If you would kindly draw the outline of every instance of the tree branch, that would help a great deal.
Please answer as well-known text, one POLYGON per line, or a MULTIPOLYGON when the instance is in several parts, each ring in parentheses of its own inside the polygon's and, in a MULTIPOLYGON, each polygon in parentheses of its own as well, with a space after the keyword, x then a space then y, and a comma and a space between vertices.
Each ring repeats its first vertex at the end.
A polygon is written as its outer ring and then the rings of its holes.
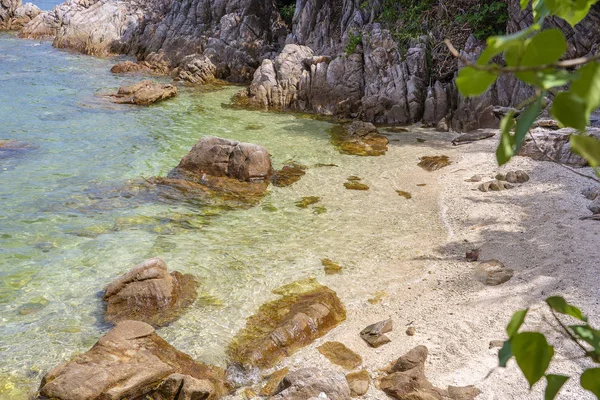
POLYGON ((579 66, 596 60, 600 60, 600 53, 590 57, 581 57, 573 59, 565 60, 550 64, 546 64, 534 66, 501 66, 496 64, 484 65, 478 65, 460 54, 448 38, 444 42, 451 54, 467 66, 480 71, 484 71, 497 74, 506 74, 524 72, 533 72, 542 71, 548 69, 564 69, 579 66))

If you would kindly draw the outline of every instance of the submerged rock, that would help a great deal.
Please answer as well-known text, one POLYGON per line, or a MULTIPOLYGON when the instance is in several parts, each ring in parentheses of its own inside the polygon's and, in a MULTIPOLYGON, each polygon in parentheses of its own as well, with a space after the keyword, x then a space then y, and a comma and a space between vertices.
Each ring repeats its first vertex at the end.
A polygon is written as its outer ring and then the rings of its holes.
POLYGON ((355 121, 348 125, 337 126, 331 129, 331 143, 343 154, 363 156, 379 156, 384 155, 387 151, 388 138, 379 134, 378 130, 373 124, 360 121, 355 121))
POLYGON ((511 279, 514 273, 513 269, 506 268, 504 264, 497 260, 490 260, 480 263, 475 269, 475 277, 480 281, 490 286, 496 286, 506 282, 511 279))
POLYGON ((302 208, 307 208, 311 205, 315 204, 321 201, 321 198, 317 196, 307 196, 309 197, 304 197, 299 201, 295 203, 297 207, 302 208))
POLYGON ((162 84, 148 80, 146 80, 127 86, 120 87, 116 95, 112 95, 114 103, 123 104, 148 105, 168 99, 176 96, 178 91, 175 86, 168 84, 162 84))
POLYGON ((263 386, 260 392, 260 396, 272 396, 281 391, 285 388, 284 383, 284 378, 289 374, 289 369, 288 367, 278 370, 269 375, 267 383, 263 386))
POLYGON ((136 320, 145 322, 155 326, 163 326, 177 319, 185 307, 191 305, 197 296, 197 283, 192 275, 184 275, 176 271, 169 274, 165 262, 159 258, 152 258, 137 266, 108 285, 105 290, 104 301, 108 302, 104 320, 114 323, 125 320, 136 320))
POLYGON ((344 187, 349 190, 351 190, 366 191, 370 189, 368 185, 355 181, 344 182, 344 187))
POLYGON ((319 352, 334 364, 341 366, 347 370, 351 370, 355 369, 362 364, 362 357, 339 342, 327 342, 318 347, 319 352))
POLYGON ((282 359, 292 354, 301 348, 311 343, 316 339, 322 336, 346 319, 346 311, 335 292, 326 287, 319 285, 315 280, 299 281, 294 285, 285 286, 278 292, 283 295, 280 299, 272 301, 261 306, 257 312, 247 320, 246 327, 237 334, 228 348, 228 354, 232 362, 263 368, 270 368, 282 359))
POLYGON ((361 338, 366 342, 372 347, 376 348, 388 343, 392 341, 384 334, 392 331, 393 325, 392 318, 387 320, 381 321, 374 324, 370 325, 363 329, 360 333, 361 338))
POLYGON ((399 196, 403 197, 408 200, 412 199, 412 197, 411 193, 404 191, 400 190, 396 190, 396 192, 399 196))
POLYGON ((327 399, 336 400, 350 400, 350 389, 344 375, 336 371, 330 370, 322 370, 315 368, 305 368, 293 372, 287 375, 283 382, 284 390, 271 398, 273 400, 305 400, 313 398, 321 398, 320 394, 324 393, 327 399))
POLYGON ((273 185, 280 187, 285 187, 289 186, 298 181, 306 174, 307 167, 303 165, 293 162, 292 162, 282 167, 282 169, 275 172, 272 178, 273 185))
POLYGON ((341 273, 343 267, 329 259, 322 259, 321 262, 324 268, 326 275, 332 275, 341 273))
POLYGON ((431 172, 442 168, 451 165, 452 162, 450 161, 448 156, 443 155, 441 156, 427 156, 421 157, 420 161, 417 165, 424 169, 431 172))
POLYGON ((185 381, 183 387, 187 393, 202 393, 198 398, 217 399, 231 390, 225 379, 224 371, 219 368, 198 363, 190 357, 174 348, 156 334, 151 325, 137 321, 122 321, 104 336, 89 350, 56 367, 45 375, 40 386, 40 395, 59 400, 85 400, 102 398, 119 399, 127 398, 131 399, 149 396, 155 398, 160 394, 167 393, 177 394, 177 389, 183 388, 179 382, 185 381))

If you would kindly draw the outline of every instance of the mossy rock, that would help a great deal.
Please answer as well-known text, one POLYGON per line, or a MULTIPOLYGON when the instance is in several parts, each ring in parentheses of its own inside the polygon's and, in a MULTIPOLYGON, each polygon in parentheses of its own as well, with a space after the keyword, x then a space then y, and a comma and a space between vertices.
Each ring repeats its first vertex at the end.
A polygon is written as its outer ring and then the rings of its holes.
POLYGON ((431 172, 432 171, 438 170, 444 167, 451 165, 453 163, 449 160, 449 156, 442 155, 440 156, 427 156, 421 157, 420 161, 417 165, 424 169, 431 172))
POLYGON ((275 172, 272 178, 272 182, 274 186, 281 187, 285 187, 289 186, 298 181, 306 174, 307 167, 303 165, 294 162, 290 162, 281 169, 275 172))
POLYGON ((346 182, 344 183, 344 187, 349 190, 354 190, 365 191, 370 189, 368 185, 359 182, 353 181, 349 181, 351 182, 346 182))
POLYGON ((411 193, 404 191, 400 190, 396 190, 397 194, 402 197, 403 197, 408 200, 412 198, 412 197, 411 193))
POLYGON ((295 203, 297 207, 302 208, 307 208, 311 205, 321 202, 321 198, 317 196, 307 196, 309 197, 304 197, 299 201, 295 203))
POLYGON ((388 138, 377 133, 371 133, 364 136, 350 135, 347 126, 337 126, 330 129, 331 137, 331 143, 337 148, 340 153, 344 154, 362 156, 379 156, 383 155, 388 151, 387 146, 389 142, 388 138))
POLYGON ((262 305, 257 312, 247 320, 246 325, 234 338, 228 348, 227 352, 232 362, 264 369, 270 368, 286 357, 324 335, 347 318, 345 308, 334 291, 311 279, 284 286, 275 292, 281 294, 281 298, 262 305))
POLYGON ((332 275, 341 273, 343 267, 329 259, 322 259, 321 262, 324 268, 326 275, 332 275))

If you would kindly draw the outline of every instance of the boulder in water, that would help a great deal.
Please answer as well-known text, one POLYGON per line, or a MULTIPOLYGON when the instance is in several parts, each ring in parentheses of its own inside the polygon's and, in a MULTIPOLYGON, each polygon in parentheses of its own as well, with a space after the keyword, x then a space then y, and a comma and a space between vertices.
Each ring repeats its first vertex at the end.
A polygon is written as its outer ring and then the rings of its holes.
POLYGON ((114 103, 123 104, 148 105, 171 98, 176 96, 178 91, 175 86, 168 84, 162 84, 149 80, 146 80, 127 86, 120 87, 116 95, 112 95, 114 103))
POLYGON ((137 321, 121 321, 89 350, 56 367, 45 375, 40 386, 40 395, 57 400, 84 400, 104 398, 109 399, 131 399, 151 397, 157 399, 160 393, 171 393, 170 387, 183 388, 188 392, 203 394, 197 398, 216 399, 230 391, 230 386, 225 380, 225 372, 219 368, 198 363, 190 357, 174 348, 156 334, 153 327, 145 323, 137 321), (172 385, 172 381, 182 381, 183 385, 172 385))
POLYGON ((197 295, 197 283, 192 275, 184 275, 176 271, 169 274, 166 264, 161 258, 152 258, 137 266, 106 286, 104 300, 108 303, 105 315, 106 320, 114 323, 125 320, 136 320, 145 322, 158 327, 165 325, 177 319, 185 307, 189 306, 195 299, 197 295))

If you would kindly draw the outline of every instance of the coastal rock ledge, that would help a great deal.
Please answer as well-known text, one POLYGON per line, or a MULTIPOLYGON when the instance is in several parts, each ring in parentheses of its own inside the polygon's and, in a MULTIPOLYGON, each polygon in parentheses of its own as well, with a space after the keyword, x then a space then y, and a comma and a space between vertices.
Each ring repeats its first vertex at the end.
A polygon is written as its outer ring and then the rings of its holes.
POLYGON ((41 11, 38 7, 31 3, 22 4, 21 0, 0 0, 0 31, 5 30, 19 30, 33 19, 39 15, 41 11))
POLYGON ((214 400, 230 392, 231 388, 225 380, 225 372, 217 367, 197 363, 192 358, 176 349, 156 334, 153 327, 145 323, 137 321, 123 321, 105 335, 89 350, 58 366, 46 374, 41 383, 38 398, 42 399, 71 400, 112 399, 128 399, 133 400, 150 398, 170 400, 185 398, 192 398, 214 400))

